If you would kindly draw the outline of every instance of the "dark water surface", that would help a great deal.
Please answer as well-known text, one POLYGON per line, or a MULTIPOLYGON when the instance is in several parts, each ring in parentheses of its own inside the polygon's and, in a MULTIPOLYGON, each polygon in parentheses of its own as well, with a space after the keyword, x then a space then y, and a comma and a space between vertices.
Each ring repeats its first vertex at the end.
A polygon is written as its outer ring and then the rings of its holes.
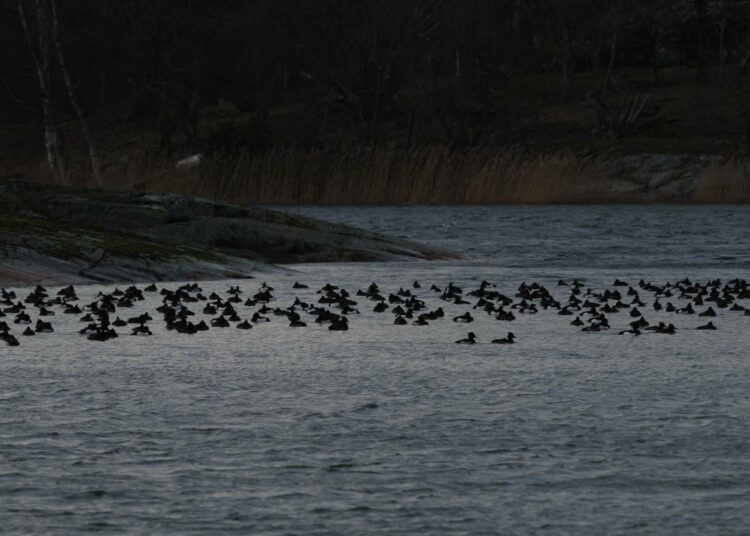
POLYGON ((601 268, 615 271, 627 269, 639 272, 645 269, 664 270, 671 275, 676 270, 715 270, 720 267, 748 271, 750 257, 750 207, 739 205, 733 206, 576 205, 535 207, 523 206, 371 207, 329 207, 281 208, 288 211, 357 226, 452 249, 467 256, 476 263, 490 263, 497 266, 517 268, 519 275, 538 268, 601 268))
MULTIPOLYGON (((22 339, 20 348, 0 347, 0 533, 75 533, 80 532, 302 534, 747 534, 750 516, 750 316, 721 310, 715 332, 693 330, 707 319, 647 312, 647 319, 675 321, 678 335, 617 336, 616 331, 583 334, 551 310, 521 317, 510 325, 479 314, 469 327, 445 319, 425 327, 392 325, 392 315, 371 313, 372 304, 358 297, 361 315, 352 315, 349 332, 331 332, 318 325, 292 330, 278 317, 247 332, 231 328, 185 336, 166 331, 161 321, 152 322, 153 338, 125 337, 94 344, 76 334, 81 325, 73 314, 51 317, 57 333, 22 339), (485 344, 510 330, 520 339, 513 347, 485 344), (467 346, 454 345, 471 328, 482 344, 467 346)), ((556 279, 578 277, 599 290, 617 277, 636 283, 641 277, 660 283, 681 278, 750 278, 750 211, 743 207, 473 207, 294 209, 304 213, 402 235, 460 251, 470 258, 461 262, 321 265, 296 266, 297 273, 266 276, 281 307, 294 299, 317 300, 315 289, 330 281, 354 291, 376 280, 385 293, 421 280, 420 296, 454 316, 472 308, 441 302, 427 287, 452 281, 469 289, 488 278, 509 294, 523 281, 546 283, 558 299, 567 298, 556 279), (291 291, 295 279, 309 283, 311 290, 291 291)), ((202 283, 204 293, 225 292, 235 282, 251 295, 261 281, 202 283)), ((117 313, 126 318, 156 308, 160 296, 117 313)), ((79 287, 82 302, 90 301, 104 287, 79 287)), ((631 320, 621 315, 612 324, 617 329, 631 320)), ((243 318, 255 309, 239 306, 243 318)))

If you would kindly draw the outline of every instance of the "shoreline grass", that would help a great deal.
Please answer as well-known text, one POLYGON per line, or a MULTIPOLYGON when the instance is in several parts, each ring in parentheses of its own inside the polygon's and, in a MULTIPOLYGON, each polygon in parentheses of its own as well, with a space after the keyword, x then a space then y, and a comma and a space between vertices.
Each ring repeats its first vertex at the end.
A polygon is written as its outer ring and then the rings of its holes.
MULTIPOLYGON (((621 169, 618 157, 605 154, 590 155, 561 150, 545 153, 519 147, 505 148, 453 148, 444 144, 413 147, 379 146, 349 146, 309 149, 274 147, 263 152, 219 158, 207 158, 198 168, 180 168, 162 158, 144 155, 114 158, 104 173, 104 188, 131 189, 191 195, 242 204, 295 205, 503 204, 626 203, 662 202, 687 203, 750 203, 750 165, 747 160, 727 158, 705 164, 694 177, 688 178, 689 188, 679 197, 656 193, 621 169)), ((79 186, 92 186, 84 158, 70 158, 65 178, 56 182, 79 186)), ((33 180, 50 182, 49 175, 40 162, 29 174, 33 180)))

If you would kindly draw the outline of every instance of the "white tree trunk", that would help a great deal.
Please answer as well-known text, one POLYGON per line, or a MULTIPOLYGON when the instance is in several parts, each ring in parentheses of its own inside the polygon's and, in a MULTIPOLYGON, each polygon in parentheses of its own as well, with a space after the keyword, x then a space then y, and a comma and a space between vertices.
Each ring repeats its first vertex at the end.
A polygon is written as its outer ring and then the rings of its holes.
POLYGON ((100 162, 97 151, 94 137, 85 113, 76 96, 73 82, 66 64, 60 40, 59 31, 59 22, 57 14, 56 0, 48 0, 50 5, 51 21, 51 31, 58 63, 62 73, 70 103, 78 118, 83 136, 87 145, 93 175, 97 185, 101 185, 102 181, 100 169, 100 162))
POLYGON ((48 166, 51 172, 60 180, 64 180, 63 161, 59 145, 59 138, 54 119, 54 114, 52 102, 52 97, 49 54, 49 42, 47 36, 47 22, 46 11, 43 0, 35 0, 35 10, 37 29, 36 44, 32 36, 23 6, 22 0, 17 0, 17 7, 26 43, 34 63, 40 90, 40 94, 44 125, 44 140, 48 166))

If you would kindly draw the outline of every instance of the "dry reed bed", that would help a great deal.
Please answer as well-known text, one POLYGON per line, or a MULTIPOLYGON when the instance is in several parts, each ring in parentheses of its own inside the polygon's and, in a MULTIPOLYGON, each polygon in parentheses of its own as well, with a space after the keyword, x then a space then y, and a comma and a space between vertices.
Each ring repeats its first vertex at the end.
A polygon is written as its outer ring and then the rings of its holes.
POLYGON ((708 167, 698 176, 691 201, 695 203, 707 204, 716 203, 750 203, 750 162, 736 159, 732 159, 727 161, 714 164, 708 167))
POLYGON ((241 156, 229 161, 214 161, 190 173, 173 170, 161 172, 150 170, 134 175, 154 176, 142 185, 150 190, 179 192, 247 203, 283 204, 405 204, 555 203, 575 202, 578 190, 592 191, 605 169, 605 160, 579 157, 568 153, 532 154, 521 150, 453 149, 442 146, 406 149, 357 147, 342 149, 325 149, 305 151, 286 148, 273 149, 262 155, 241 156))
MULTIPOLYGON (((409 148, 356 146, 306 150, 283 147, 272 148, 261 154, 245 154, 230 158, 210 160, 192 170, 178 169, 161 158, 140 156, 119 165, 112 165, 106 172, 106 187, 143 189, 152 191, 181 193, 240 203, 255 204, 532 204, 622 202, 643 202, 644 198, 639 187, 618 176, 607 157, 580 156, 569 152, 540 153, 518 148, 506 149, 482 148, 458 149, 438 145, 409 148)), ((675 201, 699 203, 750 203, 750 164, 741 160, 728 160, 705 169, 697 179, 690 198, 675 201)), ((85 160, 72 160, 65 181, 78 185, 87 183, 85 160)), ((43 177, 43 171, 37 170, 37 176, 43 177)))

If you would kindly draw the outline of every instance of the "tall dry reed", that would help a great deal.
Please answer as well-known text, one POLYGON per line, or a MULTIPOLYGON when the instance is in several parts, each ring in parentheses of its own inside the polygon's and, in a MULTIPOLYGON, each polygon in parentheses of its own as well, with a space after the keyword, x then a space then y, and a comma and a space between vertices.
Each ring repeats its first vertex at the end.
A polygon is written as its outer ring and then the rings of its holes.
MULTIPOLYGON (((440 145, 407 148, 387 146, 376 147, 352 146, 311 149, 276 147, 259 154, 242 154, 229 158, 210 158, 194 169, 179 169, 163 158, 145 153, 118 160, 112 157, 105 173, 105 187, 116 189, 132 189, 180 193, 245 204, 526 204, 625 202, 643 202, 649 200, 639 187, 619 191, 612 185, 624 180, 606 157, 581 156, 567 151, 541 153, 519 148, 474 148, 460 149, 440 145)), ((674 200, 704 203, 750 202, 750 167, 745 161, 732 160, 707 167, 697 179, 691 198, 674 200)), ((70 159, 63 181, 70 184, 94 186, 90 180, 85 159, 70 159)), ((45 179, 42 165, 36 175, 45 179)))
POLYGON ((573 194, 583 182, 589 186, 604 174, 604 162, 600 159, 579 157, 569 153, 537 154, 518 149, 455 149, 445 146, 432 146, 409 148, 355 146, 351 147, 304 150, 282 147, 271 149, 260 155, 241 155, 231 159, 210 160, 194 170, 179 170, 158 161, 136 162, 108 175, 107 186, 116 188, 130 187, 167 192, 177 192, 242 203, 283 204, 453 204, 476 203, 555 203, 576 201, 573 194))
POLYGON ((691 202, 708 204, 713 203, 750 203, 750 162, 743 160, 731 159, 726 161, 713 164, 705 169, 697 178, 691 202))

